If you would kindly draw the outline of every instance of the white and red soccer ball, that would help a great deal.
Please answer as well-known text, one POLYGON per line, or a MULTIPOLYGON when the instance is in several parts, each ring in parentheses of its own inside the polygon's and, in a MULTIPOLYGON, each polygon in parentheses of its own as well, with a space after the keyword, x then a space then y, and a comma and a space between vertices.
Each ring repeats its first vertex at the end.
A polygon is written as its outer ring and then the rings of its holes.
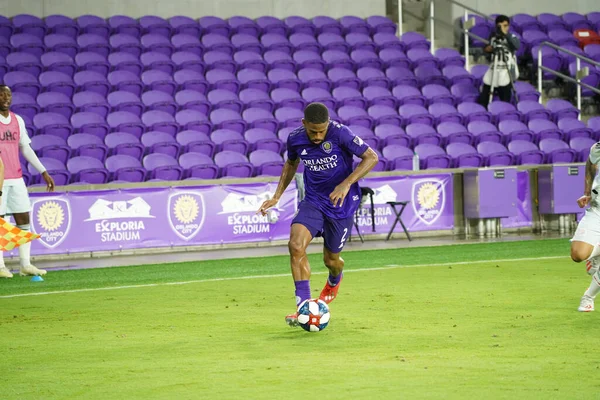
POLYGON ((326 328, 330 320, 330 311, 328 305, 323 301, 319 299, 309 299, 300 304, 298 308, 298 315, 297 319, 300 326, 305 330, 311 332, 318 332, 326 328))

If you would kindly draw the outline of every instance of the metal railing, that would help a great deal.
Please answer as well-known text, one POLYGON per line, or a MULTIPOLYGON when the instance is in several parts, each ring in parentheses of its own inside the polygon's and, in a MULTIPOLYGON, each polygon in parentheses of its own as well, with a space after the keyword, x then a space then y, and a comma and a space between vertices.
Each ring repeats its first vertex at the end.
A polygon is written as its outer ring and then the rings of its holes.
MULTIPOLYGON (((542 42, 539 46, 537 53, 538 57, 537 64, 537 88, 540 93, 542 93, 543 71, 551 73, 561 78, 566 81, 571 82, 576 84, 576 95, 577 109, 581 112, 582 90, 582 86, 593 91, 598 94, 600 94, 600 89, 583 82, 581 80, 589 75, 589 67, 581 68, 581 61, 584 61, 597 67, 600 67, 600 63, 597 62, 591 59, 549 42, 542 42), (560 52, 566 53, 572 56, 576 57, 576 74, 575 78, 571 77, 560 72, 544 66, 542 65, 543 59, 543 55, 542 50, 544 46, 552 48, 560 52)), ((539 101, 542 102, 541 95, 539 101)), ((579 119, 582 117, 579 113, 579 119)))

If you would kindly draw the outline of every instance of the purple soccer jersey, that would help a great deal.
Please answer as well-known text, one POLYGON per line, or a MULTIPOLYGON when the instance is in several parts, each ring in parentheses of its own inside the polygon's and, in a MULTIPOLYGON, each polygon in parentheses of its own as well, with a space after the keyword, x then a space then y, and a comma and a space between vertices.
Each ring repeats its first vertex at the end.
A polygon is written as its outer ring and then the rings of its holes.
POLYGON ((304 127, 296 128, 288 137, 287 144, 288 158, 294 162, 299 156, 304 165, 305 201, 310 203, 330 218, 339 219, 344 219, 353 215, 360 204, 360 190, 357 182, 352 185, 342 206, 334 207, 329 198, 334 189, 353 172, 353 156, 362 156, 369 147, 362 139, 352 133, 348 127, 332 120, 328 125, 327 133, 323 142, 319 144, 315 144, 310 141, 304 127))

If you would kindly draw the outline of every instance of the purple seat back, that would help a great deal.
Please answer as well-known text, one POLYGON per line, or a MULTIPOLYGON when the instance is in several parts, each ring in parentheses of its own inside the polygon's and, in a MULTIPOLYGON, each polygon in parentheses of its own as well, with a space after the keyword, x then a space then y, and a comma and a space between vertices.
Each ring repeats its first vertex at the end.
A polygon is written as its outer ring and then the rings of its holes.
POLYGON ((67 169, 72 176, 74 182, 86 182, 92 184, 102 184, 107 182, 109 177, 109 173, 104 167, 104 163, 101 161, 95 158, 87 156, 76 156, 67 161, 67 169))
POLYGON ((149 171, 150 175, 149 176, 150 179, 161 179, 169 181, 176 181, 181 179, 183 175, 183 171, 176 159, 166 154, 154 153, 156 154, 149 154, 143 158, 143 165, 145 169, 149 171))
POLYGON ((231 176, 244 178, 252 176, 254 168, 251 163, 249 163, 245 155, 235 152, 226 150, 216 154, 214 160, 217 166, 222 169, 222 176, 231 176))
POLYGON ((426 169, 450 168, 452 159, 446 153, 441 147, 431 144, 420 144, 415 147, 415 151, 418 155, 420 160, 421 168, 426 169))
POLYGON ((476 149, 472 146, 468 144, 462 143, 450 143, 446 148, 447 154, 454 159, 454 167, 457 168, 478 168, 484 165, 484 157, 478 153, 476 149))

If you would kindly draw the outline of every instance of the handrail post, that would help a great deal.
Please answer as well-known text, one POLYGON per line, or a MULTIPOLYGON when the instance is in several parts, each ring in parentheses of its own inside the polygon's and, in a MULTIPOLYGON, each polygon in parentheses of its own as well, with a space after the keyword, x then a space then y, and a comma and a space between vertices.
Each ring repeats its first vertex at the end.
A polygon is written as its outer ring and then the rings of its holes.
POLYGON ((435 39, 435 29, 434 25, 435 21, 434 22, 435 17, 434 4, 435 0, 430 0, 430 5, 429 9, 430 13, 430 32, 431 52, 433 54, 435 54, 435 47, 434 43, 435 39))
POLYGON ((403 33, 403 14, 402 16, 403 11, 402 2, 404 0, 397 0, 398 2, 398 36, 401 37, 403 33))
POLYGON ((538 74, 537 78, 538 92, 540 93, 539 102, 541 105, 542 103, 542 78, 543 72, 541 66, 542 68, 542 46, 539 46, 538 49, 537 76, 538 74))
POLYGON ((581 120, 581 112, 582 90, 580 76, 581 64, 581 60, 578 56, 576 59, 576 94, 577 108, 579 111, 578 115, 578 119, 581 120))
POLYGON ((469 38, 467 25, 468 17, 468 12, 465 8, 464 13, 463 25, 464 31, 464 40, 465 62, 465 69, 470 72, 469 61, 469 38))

